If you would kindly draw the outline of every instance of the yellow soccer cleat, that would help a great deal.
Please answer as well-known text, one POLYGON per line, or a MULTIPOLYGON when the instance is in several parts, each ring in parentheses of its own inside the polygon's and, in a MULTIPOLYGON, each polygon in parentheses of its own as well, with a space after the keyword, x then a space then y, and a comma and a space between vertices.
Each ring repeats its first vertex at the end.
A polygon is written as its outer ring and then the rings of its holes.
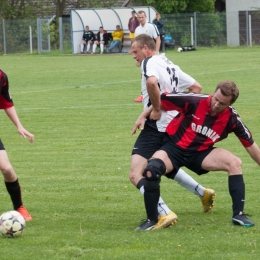
POLYGON ((205 189, 203 197, 202 196, 201 200, 203 207, 203 211, 206 212, 210 212, 212 209, 214 205, 213 203, 216 196, 216 194, 214 190, 210 189, 205 189))
POLYGON ((164 228, 166 228, 170 226, 175 224, 176 223, 178 219, 177 215, 173 212, 170 212, 168 215, 164 216, 160 216, 159 215, 157 224, 151 229, 154 230, 164 228))

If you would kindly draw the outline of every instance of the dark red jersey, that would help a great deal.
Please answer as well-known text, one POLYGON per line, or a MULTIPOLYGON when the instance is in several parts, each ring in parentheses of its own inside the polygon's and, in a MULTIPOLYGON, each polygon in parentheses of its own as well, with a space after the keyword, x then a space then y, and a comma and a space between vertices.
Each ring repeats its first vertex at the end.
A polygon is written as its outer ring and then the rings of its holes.
POLYGON ((169 135, 175 144, 185 149, 201 151, 205 150, 214 145, 215 143, 227 138, 228 134, 234 132, 244 147, 251 146, 254 142, 251 133, 242 121, 234 108, 230 106, 220 113, 211 116, 211 108, 210 103, 212 95, 197 94, 191 93, 179 93, 175 94, 161 94, 161 101, 163 109, 167 111, 172 110, 176 110, 180 112, 179 117, 173 119, 166 128, 166 131, 169 135))
POLYGON ((6 74, 0 69, 0 109, 5 109, 9 108, 13 106, 13 102, 9 93, 9 89, 8 78, 6 74))

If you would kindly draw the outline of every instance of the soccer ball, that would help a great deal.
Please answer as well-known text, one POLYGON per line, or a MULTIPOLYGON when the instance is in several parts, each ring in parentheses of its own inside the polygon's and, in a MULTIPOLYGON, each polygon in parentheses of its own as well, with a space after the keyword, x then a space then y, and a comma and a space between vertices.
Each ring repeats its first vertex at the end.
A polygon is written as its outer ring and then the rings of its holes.
POLYGON ((23 217, 19 212, 12 210, 14 211, 8 211, 4 213, 0 216, 0 232, 3 236, 8 237, 16 237, 20 235, 23 231, 26 225, 25 219, 23 217))
POLYGON ((180 47, 176 50, 179 52, 182 52, 183 51, 182 47, 180 47))

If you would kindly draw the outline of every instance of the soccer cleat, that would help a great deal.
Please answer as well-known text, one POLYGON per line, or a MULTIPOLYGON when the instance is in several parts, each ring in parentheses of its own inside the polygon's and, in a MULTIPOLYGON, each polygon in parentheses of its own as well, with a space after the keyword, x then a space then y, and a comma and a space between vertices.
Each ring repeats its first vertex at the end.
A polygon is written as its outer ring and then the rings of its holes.
POLYGON ((214 190, 210 189, 205 189, 203 197, 202 196, 201 200, 203 207, 203 211, 206 212, 210 212, 212 209, 214 205, 213 203, 216 196, 216 194, 214 190))
POLYGON ((19 207, 16 211, 18 211, 24 218, 26 222, 27 220, 27 222, 32 220, 32 217, 31 216, 25 207, 23 205, 19 207))
POLYGON ((136 231, 149 230, 153 229, 153 228, 156 224, 156 222, 152 221, 148 220, 150 219, 144 219, 146 220, 142 220, 140 225, 135 229, 136 231))
POLYGON ((141 96, 140 96, 133 100, 136 102, 142 102, 143 98, 142 94, 141 96))
POLYGON ((83 54, 83 52, 78 53, 81 54, 83 54))
POLYGON ((87 50, 86 54, 90 54, 87 50))
POLYGON ((170 212, 168 215, 164 216, 160 216, 158 217, 158 221, 156 225, 154 226, 153 230, 164 228, 166 228, 170 226, 175 224, 176 223, 178 219, 177 215, 173 212, 170 212))
POLYGON ((238 214, 232 218, 232 223, 235 225, 240 225, 246 227, 250 227, 254 226, 254 223, 247 218, 246 216, 251 216, 248 214, 241 213, 243 214, 238 214))
POLYGON ((100 52, 100 54, 103 54, 103 52, 100 52))
POLYGON ((91 54, 95 54, 93 51, 91 54))

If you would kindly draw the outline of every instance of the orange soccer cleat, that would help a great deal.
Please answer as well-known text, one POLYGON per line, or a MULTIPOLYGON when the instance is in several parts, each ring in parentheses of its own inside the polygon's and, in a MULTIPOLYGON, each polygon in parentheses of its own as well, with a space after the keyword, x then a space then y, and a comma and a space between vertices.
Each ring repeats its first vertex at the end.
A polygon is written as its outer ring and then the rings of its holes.
POLYGON ((25 207, 23 205, 19 207, 16 211, 18 211, 24 218, 26 222, 27 220, 27 222, 32 220, 32 217, 31 216, 25 207))
POLYGON ((140 96, 133 100, 136 102, 142 102, 143 98, 142 94, 141 96, 140 96))

